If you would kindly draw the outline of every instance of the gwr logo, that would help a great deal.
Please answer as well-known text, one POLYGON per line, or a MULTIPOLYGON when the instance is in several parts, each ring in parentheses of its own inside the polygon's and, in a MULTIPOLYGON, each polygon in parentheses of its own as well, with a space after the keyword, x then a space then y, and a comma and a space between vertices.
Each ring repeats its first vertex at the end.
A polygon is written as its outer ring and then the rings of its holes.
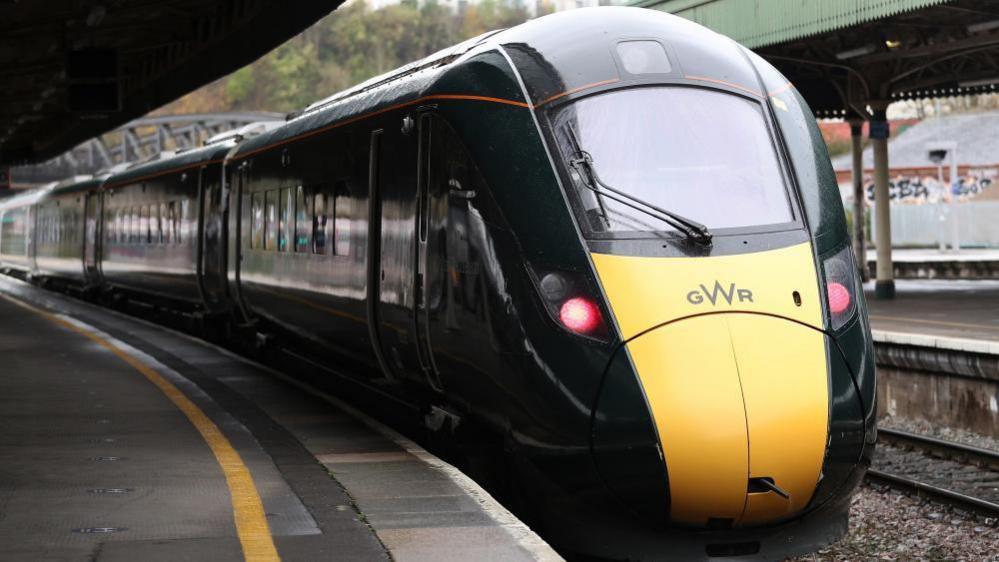
POLYGON ((729 305, 733 304, 734 299, 740 302, 753 302, 753 294, 751 290, 745 289, 737 289, 734 283, 729 284, 728 289, 722 286, 720 282, 716 281, 713 288, 710 291, 704 284, 700 284, 699 288, 689 292, 686 297, 691 304, 698 305, 702 304, 706 300, 713 306, 719 304, 719 296, 729 305))

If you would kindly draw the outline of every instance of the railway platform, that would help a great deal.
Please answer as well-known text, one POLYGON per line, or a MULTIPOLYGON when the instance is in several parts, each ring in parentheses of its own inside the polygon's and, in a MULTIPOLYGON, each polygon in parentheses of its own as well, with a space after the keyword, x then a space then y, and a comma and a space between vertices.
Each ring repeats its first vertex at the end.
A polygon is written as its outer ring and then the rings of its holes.
POLYGON ((896 284, 896 298, 892 300, 873 299, 873 282, 866 285, 878 373, 879 417, 921 420, 933 426, 971 431, 992 438, 999 438, 999 408, 996 404, 999 386, 999 281, 983 280, 898 280, 896 284))
POLYGON ((985 280, 897 280, 896 285, 896 299, 880 300, 873 297, 873 281, 865 285, 868 301, 870 318, 876 341, 887 341, 962 351, 999 355, 999 281, 985 280))
POLYGON ((0 561, 28 560, 161 561, 298 560, 557 560, 556 553, 484 491, 448 464, 334 398, 303 388, 269 369, 184 335, 8 279, 0 279, 0 561))
MULTIPOLYGON (((953 280, 986 279, 999 279, 999 250, 979 248, 963 249, 957 253, 932 249, 895 249, 892 253, 892 262, 895 279, 949 279, 953 280)), ((873 279, 876 275, 876 251, 867 250, 867 263, 869 274, 873 279)))

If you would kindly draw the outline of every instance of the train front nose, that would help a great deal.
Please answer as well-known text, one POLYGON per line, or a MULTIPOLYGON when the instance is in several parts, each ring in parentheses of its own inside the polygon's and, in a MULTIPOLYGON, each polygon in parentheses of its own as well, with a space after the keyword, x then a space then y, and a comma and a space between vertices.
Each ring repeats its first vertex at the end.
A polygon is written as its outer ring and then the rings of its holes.
POLYGON ((658 327, 630 341, 626 347, 644 390, 660 441, 669 482, 670 518, 676 522, 695 526, 718 527, 753 525, 786 518, 802 510, 811 498, 820 477, 826 439, 827 415, 827 389, 823 334, 778 317, 754 314, 732 313, 696 316, 658 327))
MULTIPOLYGON (((820 480, 827 439, 829 400, 826 346, 814 262, 807 244, 755 254, 694 259, 664 259, 593 254, 597 271, 624 340, 614 362, 627 359, 644 396, 651 423, 657 434, 668 490, 669 519, 676 523, 695 527, 726 528, 764 524, 789 518, 805 509, 820 480)), ((603 392, 609 392, 609 376, 603 392)))

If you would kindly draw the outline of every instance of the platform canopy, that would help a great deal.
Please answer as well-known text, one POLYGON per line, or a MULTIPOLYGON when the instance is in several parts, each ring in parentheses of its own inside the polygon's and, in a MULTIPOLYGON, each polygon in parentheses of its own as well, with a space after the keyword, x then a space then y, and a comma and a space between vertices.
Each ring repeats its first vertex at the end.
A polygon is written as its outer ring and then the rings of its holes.
POLYGON ((863 111, 870 101, 887 102, 906 99, 939 97, 996 91, 999 83, 999 2, 992 0, 639 0, 638 5, 661 10, 690 19, 735 39, 775 64, 798 87, 818 116, 844 116, 863 111))
POLYGON ((109 130, 251 62, 336 8, 344 0, 312 0, 305 2, 282 2, 274 0, 0 0, 0 166, 39 161, 59 154, 85 140, 109 130))

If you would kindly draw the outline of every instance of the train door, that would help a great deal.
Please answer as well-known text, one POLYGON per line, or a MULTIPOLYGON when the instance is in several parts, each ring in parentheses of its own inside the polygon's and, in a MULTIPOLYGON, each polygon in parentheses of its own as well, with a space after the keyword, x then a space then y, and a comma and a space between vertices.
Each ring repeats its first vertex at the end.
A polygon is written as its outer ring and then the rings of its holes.
POLYGON ((444 119, 431 113, 421 118, 422 183, 418 230, 419 241, 418 272, 415 281, 419 291, 417 322, 422 360, 429 376, 434 378, 438 387, 449 384, 446 372, 467 371, 467 365, 480 361, 493 350, 494 343, 486 300, 487 289, 482 258, 488 234, 480 207, 484 184, 472 159, 457 135, 444 119))
POLYGON ((200 254, 200 263, 201 281, 206 307, 211 310, 217 309, 225 302, 226 290, 226 277, 225 246, 227 242, 224 235, 225 204, 219 166, 209 166, 201 170, 201 212, 200 223, 201 227, 200 254))
POLYGON ((83 259, 84 275, 87 283, 97 285, 100 281, 99 262, 100 242, 99 233, 100 235, 101 198, 99 193, 87 193, 84 207, 84 236, 83 259))
POLYGON ((226 173, 233 169, 230 179, 234 188, 228 195, 226 199, 231 201, 231 208, 234 212, 226 212, 228 244, 227 264, 230 287, 230 293, 234 295, 239 321, 244 323, 249 322, 251 317, 246 306, 242 291, 241 283, 242 245, 250 240, 253 221, 251 199, 248 189, 248 166, 245 162, 233 168, 226 166, 226 173))
POLYGON ((414 283, 415 305, 415 332, 417 336, 417 349, 420 365, 430 385, 440 392, 443 388, 434 356, 430 332, 430 310, 438 306, 441 279, 442 259, 447 259, 431 234, 432 226, 437 227, 441 221, 441 208, 446 209, 446 193, 442 194, 440 183, 430 179, 432 157, 435 153, 434 142, 440 140, 433 127, 439 119, 431 113, 420 114, 419 135, 418 195, 417 199, 418 213, 416 229, 417 233, 414 283))
POLYGON ((416 235, 412 227, 416 221, 418 138, 412 117, 407 116, 400 126, 395 125, 373 132, 370 137, 368 271, 368 299, 369 333, 379 365, 386 376, 425 383, 426 379, 419 360, 413 322, 415 297, 413 284, 416 235))

